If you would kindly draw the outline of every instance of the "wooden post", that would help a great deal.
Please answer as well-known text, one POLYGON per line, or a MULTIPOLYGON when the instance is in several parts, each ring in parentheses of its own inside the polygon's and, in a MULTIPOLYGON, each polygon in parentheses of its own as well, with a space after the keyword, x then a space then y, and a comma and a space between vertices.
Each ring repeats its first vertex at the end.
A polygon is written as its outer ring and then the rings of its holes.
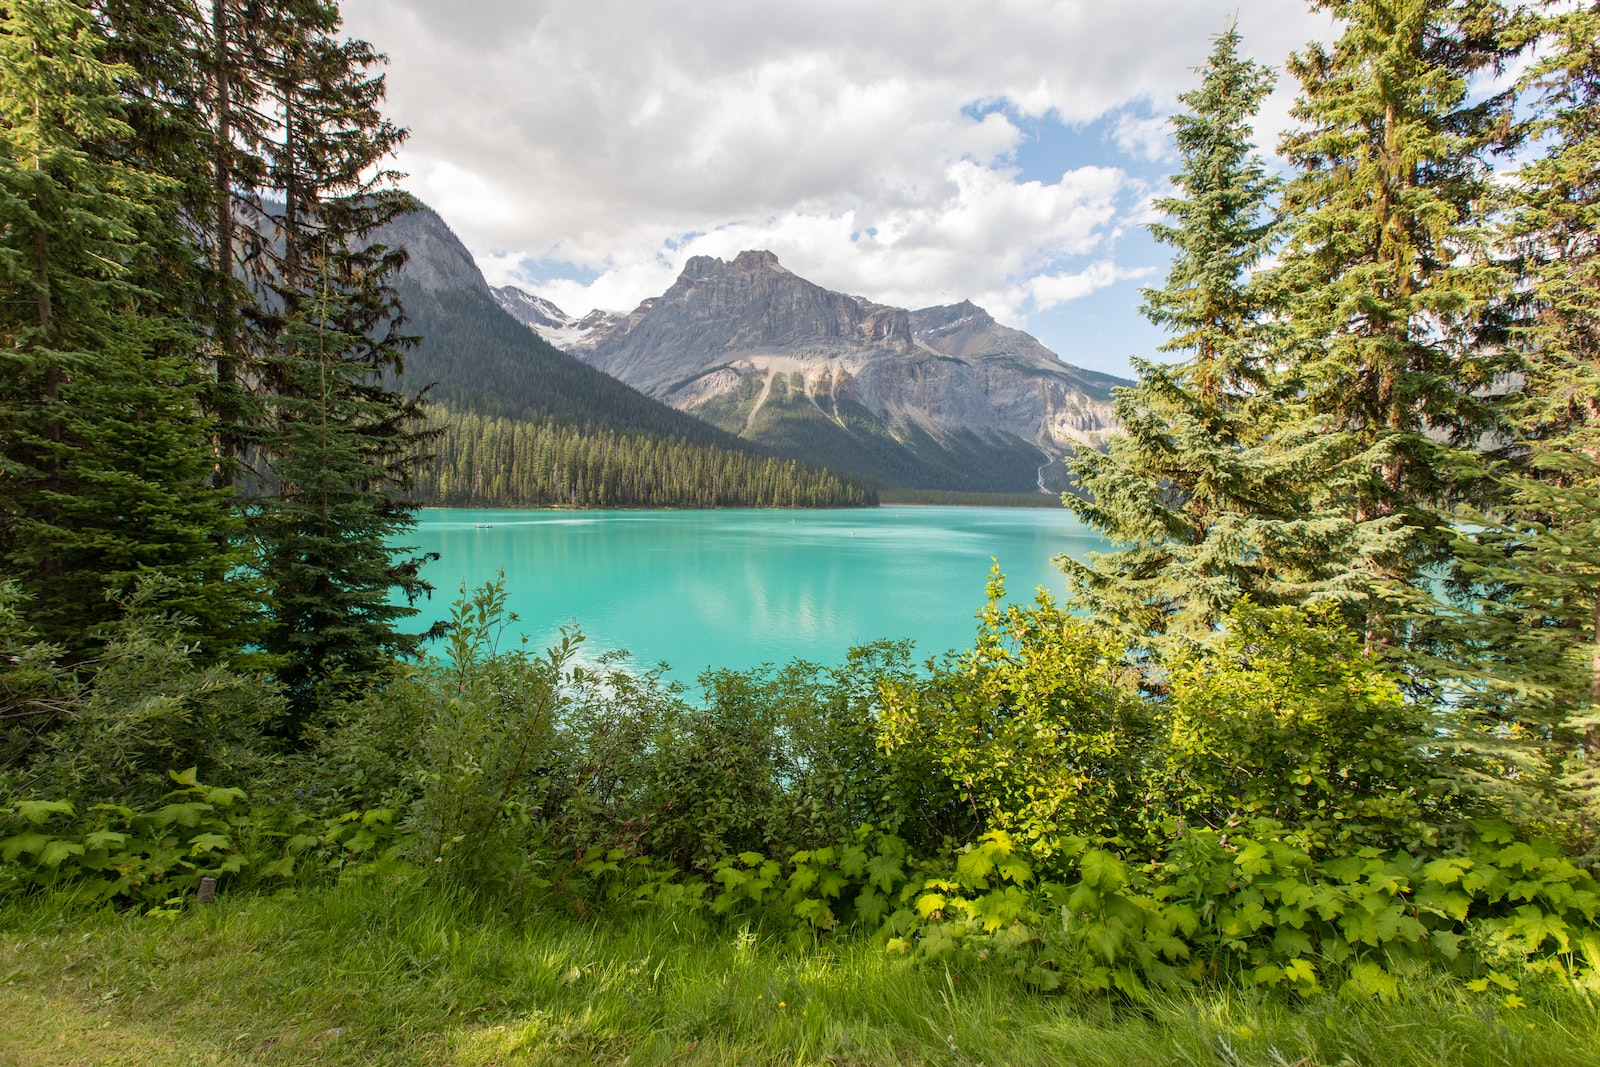
POLYGON ((210 876, 203 876, 197 890, 196 903, 201 906, 213 903, 217 884, 217 878, 210 876))

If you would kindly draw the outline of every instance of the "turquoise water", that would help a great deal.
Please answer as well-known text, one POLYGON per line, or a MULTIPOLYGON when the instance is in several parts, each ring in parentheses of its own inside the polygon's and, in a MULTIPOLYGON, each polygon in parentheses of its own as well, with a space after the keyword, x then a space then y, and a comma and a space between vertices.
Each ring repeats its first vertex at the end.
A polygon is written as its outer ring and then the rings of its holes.
POLYGON ((585 654, 627 649, 639 664, 668 663, 671 676, 689 681, 709 666, 741 669, 798 658, 824 663, 839 663, 850 646, 881 638, 912 638, 919 657, 970 644, 992 557, 1000 562, 1013 598, 1031 599, 1037 585, 1059 596, 1065 581, 1049 560, 1056 554, 1082 555, 1105 545, 1064 510, 888 506, 873 510, 582 511, 429 509, 419 512, 419 526, 405 542, 441 555, 423 574, 437 588, 431 601, 420 602, 423 626, 445 616, 462 583, 475 588, 503 570, 516 628, 540 648, 552 642, 563 624, 577 623, 586 636, 585 654))

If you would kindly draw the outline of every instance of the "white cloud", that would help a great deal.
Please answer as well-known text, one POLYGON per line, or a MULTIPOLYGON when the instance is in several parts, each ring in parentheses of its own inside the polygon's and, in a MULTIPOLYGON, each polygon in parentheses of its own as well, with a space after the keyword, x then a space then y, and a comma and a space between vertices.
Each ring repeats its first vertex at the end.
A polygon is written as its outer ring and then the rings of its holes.
POLYGON ((1034 275, 1028 282, 1028 295, 1036 310, 1043 311, 1063 303, 1081 298, 1122 281, 1147 277, 1154 272, 1152 268, 1123 268, 1108 260, 1101 260, 1078 272, 1034 275))
MULTIPOLYGON (((1117 262, 1117 237, 1147 214, 1147 190, 1169 167, 1164 104, 1193 83, 1214 35, 1237 10, 1247 50, 1275 65, 1328 21, 1284 0, 1145 0, 1121 5, 1085 0, 1000 0, 980 7, 964 0, 766 0, 703 0, 689 5, 628 0, 344 0, 347 29, 390 54, 388 113, 413 132, 399 162, 413 191, 441 211, 495 282, 521 280, 574 313, 595 306, 626 308, 666 287, 687 255, 767 246, 796 273, 873 299, 913 306, 971 297, 1022 324, 1026 313, 1103 287, 1138 266, 1117 262), (994 103, 1005 103, 1013 115, 1072 126, 1107 120, 1119 166, 1068 165, 1060 175, 1024 175, 1014 163, 1023 133, 994 103), (528 277, 529 262, 572 264, 567 278, 528 277)), ((1284 121, 1289 93, 1280 88, 1262 121, 1265 142, 1284 121)))
POLYGON ((1167 115, 1145 116, 1124 110, 1118 116, 1112 131, 1112 138, 1119 149, 1125 154, 1138 159, 1154 162, 1170 162, 1178 158, 1172 139, 1172 129, 1167 115))

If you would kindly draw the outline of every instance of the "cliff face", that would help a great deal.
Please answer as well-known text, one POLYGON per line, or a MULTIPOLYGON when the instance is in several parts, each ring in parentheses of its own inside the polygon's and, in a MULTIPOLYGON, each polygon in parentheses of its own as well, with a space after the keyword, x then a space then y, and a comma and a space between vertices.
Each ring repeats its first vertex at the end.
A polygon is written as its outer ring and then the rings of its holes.
POLYGON ((439 216, 430 209, 420 208, 392 221, 373 235, 376 241, 390 246, 404 248, 409 255, 401 277, 410 285, 426 293, 463 292, 487 298, 491 292, 470 253, 439 216))
POLYGON ((823 289, 783 269, 772 252, 743 252, 730 263, 704 256, 691 258, 675 284, 660 296, 646 301, 607 331, 596 334, 590 344, 574 348, 579 357, 650 394, 666 400, 695 379, 746 357, 783 356, 820 364, 831 358, 903 356, 911 352, 910 322, 905 311, 881 307, 823 289))
POLYGON ((958 430, 1017 437, 1054 456, 1074 444, 1097 442, 1112 426, 1110 391, 1120 380, 1065 365, 1030 335, 1002 326, 971 302, 908 312, 824 289, 785 270, 770 251, 745 251, 729 263, 709 257, 693 257, 671 289, 570 349, 583 360, 683 410, 706 409, 707 416, 738 433, 755 427, 776 375, 798 376, 798 385, 826 418, 840 401, 852 402, 880 419, 891 437, 903 437, 912 426, 938 439, 958 430), (710 404, 749 394, 745 402, 710 404))

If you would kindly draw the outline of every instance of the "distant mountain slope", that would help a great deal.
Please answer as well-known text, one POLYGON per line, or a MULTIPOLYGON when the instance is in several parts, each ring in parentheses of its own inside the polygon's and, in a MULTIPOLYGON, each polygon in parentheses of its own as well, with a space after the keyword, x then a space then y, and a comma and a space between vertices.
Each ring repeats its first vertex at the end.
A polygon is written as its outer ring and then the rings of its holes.
POLYGON ((875 488, 858 480, 796 466, 789 454, 738 437, 663 404, 550 345, 503 310, 465 248, 435 212, 421 208, 374 235, 378 242, 407 249, 410 257, 396 284, 408 317, 406 331, 422 337, 419 347, 406 354, 404 380, 412 389, 434 383, 430 394, 445 433, 435 446, 436 464, 419 478, 417 498, 430 502, 525 506, 857 506, 876 502, 875 488))
POLYGON ((552 345, 564 351, 587 345, 593 338, 614 326, 623 316, 616 312, 593 311, 580 319, 573 319, 551 302, 512 286, 491 289, 498 303, 511 316, 532 329, 552 345))
POLYGON ((405 355, 405 380, 416 385, 436 383, 429 396, 456 409, 505 418, 554 421, 612 429, 625 433, 676 436, 695 443, 751 451, 751 444, 651 399, 636 390, 557 349, 507 314, 499 305, 465 247, 437 214, 425 207, 398 220, 374 236, 383 243, 406 248, 410 256, 397 284, 409 320, 406 330, 424 338, 418 348, 405 355))
POLYGON ((998 325, 985 311, 969 303, 910 312, 824 289, 785 270, 770 251, 746 251, 730 262, 703 256, 691 258, 673 287, 624 316, 589 316, 576 321, 553 305, 517 290, 497 290, 494 296, 534 330, 568 345, 573 354, 650 395, 740 436, 891 486, 946 490, 1019 492, 1039 487, 1041 466, 1078 444, 1097 444, 1112 427, 1110 392, 1121 380, 1064 364, 1028 334, 998 325))

